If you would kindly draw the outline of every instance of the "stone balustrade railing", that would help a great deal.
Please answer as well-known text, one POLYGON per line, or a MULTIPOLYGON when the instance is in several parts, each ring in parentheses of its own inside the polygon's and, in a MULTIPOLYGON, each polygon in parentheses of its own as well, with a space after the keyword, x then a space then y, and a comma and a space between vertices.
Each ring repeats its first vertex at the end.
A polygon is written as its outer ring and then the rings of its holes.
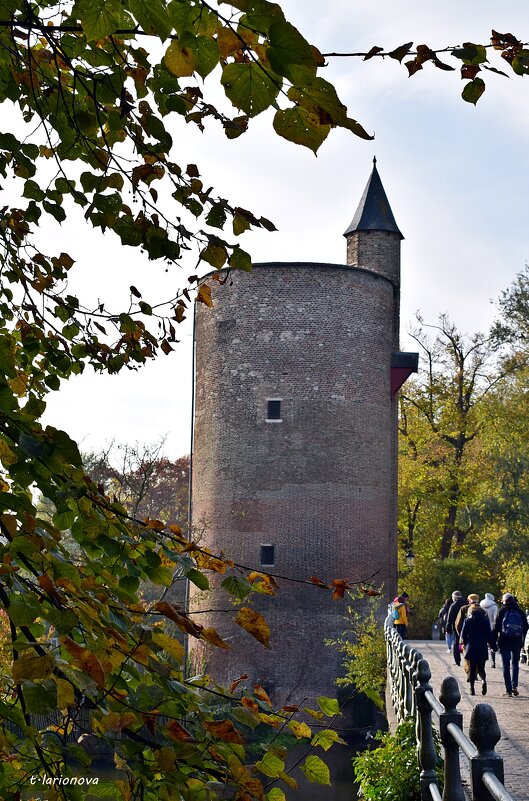
POLYGON ((470 739, 463 733, 463 715, 457 708, 461 698, 457 680, 447 676, 442 683, 439 699, 436 698, 429 683, 431 676, 429 665, 420 652, 404 641, 393 627, 385 626, 389 687, 392 704, 399 723, 409 717, 415 717, 422 801, 468 801, 462 781, 460 765, 460 751, 467 757, 470 767, 470 797, 472 801, 516 801, 504 786, 504 760, 495 750, 501 734, 494 710, 489 704, 480 703, 475 706, 470 719, 469 732, 470 739), (432 726, 433 715, 437 720, 437 726, 444 753, 444 779, 442 795, 439 787, 436 769, 437 757, 432 726))

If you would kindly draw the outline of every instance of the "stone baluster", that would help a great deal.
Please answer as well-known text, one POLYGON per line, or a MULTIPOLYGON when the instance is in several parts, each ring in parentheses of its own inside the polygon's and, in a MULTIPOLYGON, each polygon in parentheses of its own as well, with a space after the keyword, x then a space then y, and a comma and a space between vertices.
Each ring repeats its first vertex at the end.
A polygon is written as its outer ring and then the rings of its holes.
POLYGON ((447 677, 442 682, 439 698, 445 709, 439 716, 440 737, 444 750, 444 780, 443 801, 465 801, 465 795, 461 779, 459 752, 459 745, 454 739, 448 729, 449 724, 454 724, 461 730, 463 726, 463 715, 456 708, 461 699, 458 683, 454 677, 447 677))
POLYGON ((412 705, 412 714, 415 716, 417 713, 416 691, 418 684, 418 677, 419 673, 418 669, 419 663, 423 658, 422 654, 418 651, 414 650, 412 659, 410 667, 410 677, 413 689, 413 693, 412 696, 413 700, 412 705))
POLYGON ((415 690, 417 711, 417 728, 418 758, 420 769, 420 777, 421 797, 422 801, 431 801, 430 784, 437 785, 437 775, 435 770, 437 758, 432 729, 432 710, 425 693, 432 690, 429 681, 431 677, 430 669, 427 661, 421 658, 417 665, 417 685, 415 690))
POLYGON ((500 730, 494 710, 490 705, 481 703, 475 706, 472 713, 469 728, 469 736, 477 750, 477 754, 470 759, 471 775, 472 801, 493 801, 494 798, 483 782, 483 773, 489 772, 495 775, 503 785, 504 779, 504 767, 502 757, 495 752, 495 747, 501 736, 500 730))

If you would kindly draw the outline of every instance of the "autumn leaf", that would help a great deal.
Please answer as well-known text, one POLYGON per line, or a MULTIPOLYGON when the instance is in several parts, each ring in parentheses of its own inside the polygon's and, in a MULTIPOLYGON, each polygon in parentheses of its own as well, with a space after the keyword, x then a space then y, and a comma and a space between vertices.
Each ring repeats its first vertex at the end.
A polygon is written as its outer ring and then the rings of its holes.
POLYGON ((196 300, 204 304, 209 307, 213 307, 213 301, 211 295, 211 288, 206 284, 202 284, 199 288, 197 293, 196 300))
POLYGON ((269 647, 270 633, 269 627, 264 617, 259 613, 247 607, 242 607, 235 618, 235 622, 266 647, 269 647))
POLYGON ((335 600, 344 598, 345 593, 346 589, 350 589, 350 585, 348 581, 344 579, 336 579, 331 582, 331 586, 333 589, 332 595, 332 599, 335 600))
POLYGON ((327 589, 328 589, 329 585, 323 581, 318 577, 316 575, 312 575, 309 581, 317 586, 327 589))
POLYGON ((239 685, 240 684, 247 679, 248 679, 248 674, 244 674, 232 682, 229 689, 229 693, 232 694, 239 685))
POLYGON ((254 694, 259 700, 263 701, 272 707, 272 703, 268 695, 262 686, 258 684, 255 684, 253 690, 254 694))
POLYGON ((122 732, 124 728, 127 728, 137 722, 137 718, 135 714, 131 712, 120 713, 112 712, 97 721, 96 728, 103 733, 108 731, 116 733, 122 732))
POLYGON ((97 655, 91 651, 79 645, 69 637, 63 637, 59 640, 73 657, 72 663, 82 669, 95 683, 100 690, 105 686, 105 672, 102 664, 97 655))
POLYGON ((211 644, 219 648, 228 649, 232 647, 222 639, 218 633, 215 628, 203 628, 200 633, 200 638, 205 640, 211 644))
POLYGON ((171 739, 177 742, 196 742, 196 739, 176 720, 171 720, 167 725, 166 730, 167 736, 171 739))
POLYGON ((175 623, 180 629, 180 630, 198 638, 200 637, 203 627, 193 621, 185 614, 179 612, 174 605, 164 601, 155 603, 154 607, 159 613, 167 617, 175 623))
POLYGON ((361 592, 370 597, 378 597, 382 594, 378 591, 371 588, 361 587, 361 592))
POLYGON ((26 679, 31 681, 43 679, 49 676, 54 668, 55 662, 53 656, 48 654, 40 656, 30 652, 25 652, 18 659, 13 662, 12 670, 12 674, 15 684, 19 684, 26 679))
POLYGON ((60 593, 56 585, 53 580, 48 574, 43 574, 38 576, 37 580, 39 585, 49 596, 62 605, 66 600, 64 596, 60 593))
POLYGON ((226 719, 221 721, 207 721, 204 723, 204 727, 217 738, 226 742, 242 744, 244 741, 240 733, 231 721, 226 719))

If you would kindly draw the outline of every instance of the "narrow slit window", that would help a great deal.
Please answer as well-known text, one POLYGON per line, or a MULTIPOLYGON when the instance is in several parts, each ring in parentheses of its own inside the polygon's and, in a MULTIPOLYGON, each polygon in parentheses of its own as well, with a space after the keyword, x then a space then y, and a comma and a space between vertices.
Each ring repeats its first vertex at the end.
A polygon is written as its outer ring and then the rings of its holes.
POLYGON ((275 546, 271 544, 262 544, 260 547, 260 562, 261 566, 271 567, 275 565, 275 546))
POLYGON ((267 420, 281 421, 281 399, 269 399, 267 402, 267 420))

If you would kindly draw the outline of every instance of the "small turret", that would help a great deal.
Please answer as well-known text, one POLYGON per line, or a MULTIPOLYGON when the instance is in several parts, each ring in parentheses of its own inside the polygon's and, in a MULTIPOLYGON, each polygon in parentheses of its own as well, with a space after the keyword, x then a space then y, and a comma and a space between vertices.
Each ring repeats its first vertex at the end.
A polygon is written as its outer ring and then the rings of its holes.
POLYGON ((400 284, 400 241, 404 238, 397 225, 378 172, 375 158, 373 158, 373 169, 355 214, 344 235, 347 240, 347 264, 371 270, 386 276, 398 288, 400 284))

